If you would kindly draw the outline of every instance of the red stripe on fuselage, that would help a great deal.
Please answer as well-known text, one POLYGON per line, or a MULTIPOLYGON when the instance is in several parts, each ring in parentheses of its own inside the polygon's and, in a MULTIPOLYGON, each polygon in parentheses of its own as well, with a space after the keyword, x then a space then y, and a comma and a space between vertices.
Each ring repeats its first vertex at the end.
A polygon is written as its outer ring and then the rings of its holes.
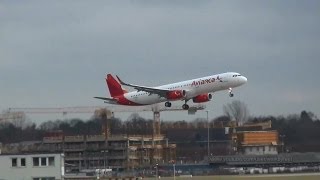
POLYGON ((117 99, 118 104, 122 105, 135 106, 142 106, 145 104, 139 104, 129 100, 125 97, 124 96, 124 95, 120 96, 114 98, 117 99))

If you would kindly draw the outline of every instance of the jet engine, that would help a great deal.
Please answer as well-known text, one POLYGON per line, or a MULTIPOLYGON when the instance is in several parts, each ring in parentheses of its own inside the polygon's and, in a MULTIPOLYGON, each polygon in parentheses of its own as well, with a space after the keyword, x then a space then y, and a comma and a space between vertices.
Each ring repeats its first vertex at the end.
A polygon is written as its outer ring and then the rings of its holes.
POLYGON ((212 99, 212 94, 208 93, 209 94, 202 94, 197 96, 193 98, 193 102, 196 103, 208 102, 209 101, 212 99))
POLYGON ((169 91, 167 94, 167 99, 170 100, 178 100, 184 98, 186 95, 186 91, 184 90, 171 90, 173 91, 169 91))

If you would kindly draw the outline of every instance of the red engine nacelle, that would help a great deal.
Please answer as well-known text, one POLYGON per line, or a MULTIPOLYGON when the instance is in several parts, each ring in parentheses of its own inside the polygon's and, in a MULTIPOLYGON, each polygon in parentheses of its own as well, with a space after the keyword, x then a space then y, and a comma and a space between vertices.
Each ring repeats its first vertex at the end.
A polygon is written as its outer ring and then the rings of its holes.
POLYGON ((208 102, 209 101, 212 99, 212 94, 208 93, 209 94, 205 94, 199 95, 193 98, 193 102, 196 103, 208 102))
POLYGON ((167 93, 167 99, 170 100, 178 100, 184 98, 186 95, 186 91, 184 90, 174 90, 167 93))

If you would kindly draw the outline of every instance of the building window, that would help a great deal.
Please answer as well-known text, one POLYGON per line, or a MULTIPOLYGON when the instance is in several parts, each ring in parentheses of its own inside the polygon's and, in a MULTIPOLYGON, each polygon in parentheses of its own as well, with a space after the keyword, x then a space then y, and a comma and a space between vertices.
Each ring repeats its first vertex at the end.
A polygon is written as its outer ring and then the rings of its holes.
POLYGON ((26 165, 26 159, 25 158, 21 158, 20 161, 21 167, 25 167, 26 165))
POLYGON ((45 157, 41 157, 41 166, 47 166, 47 158, 45 157))
POLYGON ((17 158, 13 158, 11 159, 12 161, 12 167, 17 167, 17 158))
POLYGON ((54 166, 55 164, 54 160, 56 159, 53 157, 34 157, 33 160, 33 166, 54 166))
POLYGON ((54 162, 54 157, 50 157, 48 158, 49 160, 49 166, 54 166, 55 165, 54 162))
POLYGON ((33 166, 39 166, 39 158, 37 157, 33 157, 33 166))

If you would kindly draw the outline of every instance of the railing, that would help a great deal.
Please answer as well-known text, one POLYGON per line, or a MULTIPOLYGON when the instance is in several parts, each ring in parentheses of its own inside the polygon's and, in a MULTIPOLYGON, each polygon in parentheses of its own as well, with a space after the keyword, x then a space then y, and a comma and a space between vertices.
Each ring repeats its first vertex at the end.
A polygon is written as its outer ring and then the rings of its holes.
POLYGON ((51 143, 62 142, 63 141, 63 137, 61 136, 59 137, 43 137, 43 142, 46 143, 51 143))
POLYGON ((117 156, 126 156, 126 153, 113 153, 115 152, 106 154, 108 157, 117 156))
POLYGON ((112 144, 108 146, 109 149, 120 150, 126 149, 127 147, 127 143, 118 143, 112 142, 114 143, 110 143, 112 144))
POLYGON ((166 136, 164 134, 156 135, 138 135, 132 134, 134 135, 122 134, 116 134, 118 135, 113 135, 109 136, 109 139, 107 140, 122 139, 143 139, 141 138, 146 139, 162 139, 166 136))
POLYGON ((136 155, 128 155, 128 158, 131 159, 141 159, 136 155))
POLYGON ((84 140, 84 136, 65 136, 64 138, 65 142, 83 142, 84 140))
POLYGON ((107 156, 108 159, 126 159, 127 156, 125 155, 114 155, 110 156, 107 156))
POLYGON ((86 148, 84 144, 80 144, 82 145, 66 145, 64 148, 64 150, 68 151, 83 150, 86 148))
POLYGON ((88 142, 93 141, 105 141, 106 140, 104 135, 90 135, 86 136, 86 139, 88 142))

